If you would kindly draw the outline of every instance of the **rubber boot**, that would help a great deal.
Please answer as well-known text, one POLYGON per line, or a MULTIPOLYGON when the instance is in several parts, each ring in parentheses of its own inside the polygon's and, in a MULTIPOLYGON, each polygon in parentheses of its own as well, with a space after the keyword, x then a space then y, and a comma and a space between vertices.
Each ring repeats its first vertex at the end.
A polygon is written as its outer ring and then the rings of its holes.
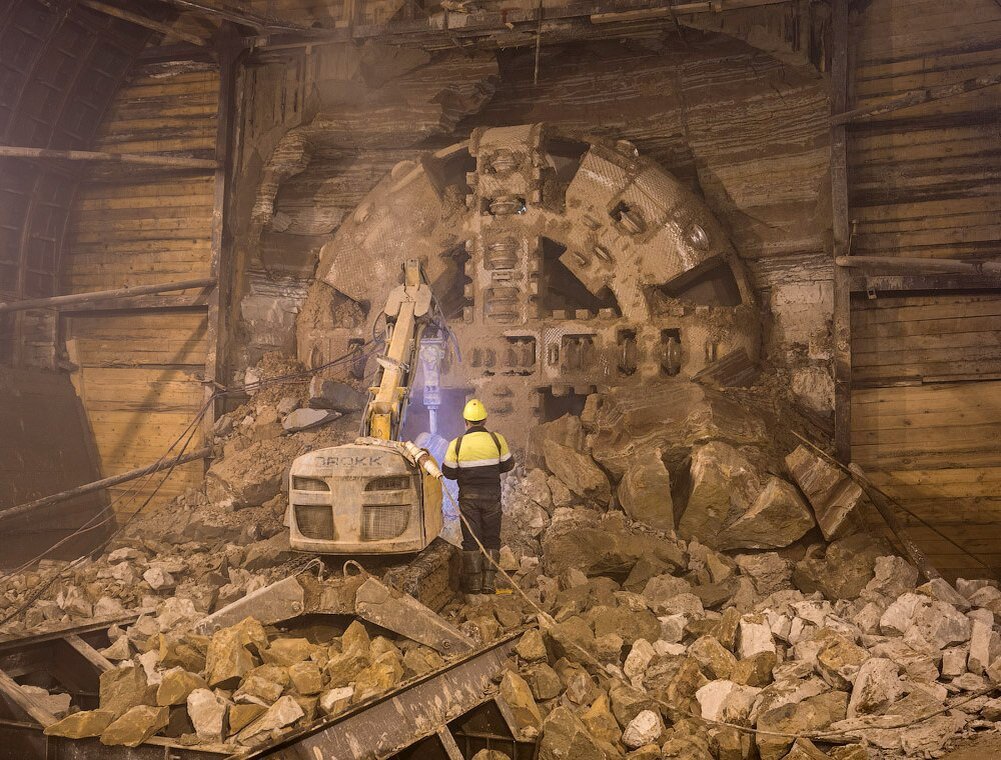
POLYGON ((483 563, 482 582, 482 593, 490 595, 496 593, 495 579, 497 572, 495 563, 499 563, 500 554, 499 550, 487 550, 492 562, 484 559, 483 563))
POLYGON ((482 586, 483 564, 483 555, 477 550, 462 552, 462 577, 463 591, 468 594, 477 594, 481 593, 482 586))

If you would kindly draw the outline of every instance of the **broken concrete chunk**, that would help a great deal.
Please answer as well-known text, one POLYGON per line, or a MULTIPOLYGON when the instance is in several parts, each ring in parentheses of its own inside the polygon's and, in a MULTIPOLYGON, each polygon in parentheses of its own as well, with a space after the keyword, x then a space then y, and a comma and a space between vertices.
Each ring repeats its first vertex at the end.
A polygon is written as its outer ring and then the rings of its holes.
POLYGON ((832 541, 843 536, 856 526, 857 520, 853 514, 864 496, 861 487, 838 467, 815 454, 804 445, 800 445, 786 457, 785 461, 791 477, 808 499, 825 540, 832 541))
POLYGON ((630 518, 659 530, 670 531, 674 529, 674 509, 671 494, 671 485, 670 476, 660 457, 660 453, 656 451, 630 464, 617 488, 618 501, 624 511, 630 518))
POLYGON ((102 744, 110 746, 122 746, 135 747, 142 743, 159 731, 167 726, 169 719, 169 708, 141 705, 132 708, 115 720, 101 733, 100 740, 102 744))

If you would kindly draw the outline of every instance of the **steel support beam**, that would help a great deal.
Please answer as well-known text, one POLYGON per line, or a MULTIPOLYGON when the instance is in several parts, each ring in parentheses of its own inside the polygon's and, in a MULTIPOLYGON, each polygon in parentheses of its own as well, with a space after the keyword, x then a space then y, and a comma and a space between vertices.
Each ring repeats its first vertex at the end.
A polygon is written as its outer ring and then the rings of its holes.
POLYGON ((213 160, 187 157, 146 154, 116 153, 96 151, 68 150, 4 145, 0 145, 0 158, 39 159, 79 161, 101 161, 176 169, 217 169, 217 162, 213 160))
POLYGON ((506 660, 520 636, 519 631, 443 669, 419 679, 383 696, 361 703, 348 712, 328 719, 250 752, 245 759, 270 757, 285 760, 314 760, 318 758, 351 758, 355 760, 381 760, 436 734, 439 728, 489 700, 494 687, 493 678, 502 671, 506 660))
POLYGON ((32 309, 59 308, 63 306, 97 304, 111 300, 167 292, 210 287, 216 284, 215 278, 199 278, 190 280, 88 292, 6 302, 0 301, 0 313, 20 311, 32 309))
MULTIPOLYGON (((835 453, 840 461, 847 462, 851 460, 851 393, 852 371, 851 344, 851 293, 849 268, 836 265, 834 273, 834 309, 833 318, 835 407, 834 432, 835 453)), ((847 150, 846 130, 844 124, 834 124, 831 129, 830 141, 831 149, 830 161, 833 237, 832 246, 835 261, 849 254, 851 230, 848 201, 847 150)), ((849 0, 834 0, 830 35, 831 49, 831 110, 834 115, 846 111, 848 101, 849 57, 849 0)))

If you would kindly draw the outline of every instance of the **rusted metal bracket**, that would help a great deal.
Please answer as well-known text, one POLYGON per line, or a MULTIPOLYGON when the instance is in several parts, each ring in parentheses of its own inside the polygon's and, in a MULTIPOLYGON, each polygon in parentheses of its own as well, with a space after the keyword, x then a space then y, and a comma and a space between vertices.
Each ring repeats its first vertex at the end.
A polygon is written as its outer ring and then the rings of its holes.
POLYGON ((439 671, 414 681, 393 692, 362 703, 350 711, 326 720, 240 756, 242 760, 267 757, 285 760, 314 760, 318 758, 352 758, 356 760, 381 760, 436 734, 442 727, 492 698, 492 680, 502 669, 521 632, 508 636, 439 671))
POLYGON ((373 577, 365 578, 354 592, 348 585, 352 580, 329 580, 319 593, 308 594, 297 576, 291 576, 247 595, 205 618, 196 625, 197 632, 207 635, 252 616, 266 626, 308 614, 354 615, 432 648, 445 655, 466 652, 474 648, 473 642, 431 610, 412 597, 389 587, 373 577))
POLYGON ((471 651, 475 644, 457 629, 412 597, 391 589, 376 579, 369 577, 356 592, 355 611, 360 617, 434 649, 445 655, 471 651))
POLYGON ((305 611, 305 590, 294 575, 257 590, 231 603, 200 621, 195 627, 198 634, 209 635, 220 629, 234 625, 247 617, 253 617, 264 625, 269 625, 303 615, 305 611))

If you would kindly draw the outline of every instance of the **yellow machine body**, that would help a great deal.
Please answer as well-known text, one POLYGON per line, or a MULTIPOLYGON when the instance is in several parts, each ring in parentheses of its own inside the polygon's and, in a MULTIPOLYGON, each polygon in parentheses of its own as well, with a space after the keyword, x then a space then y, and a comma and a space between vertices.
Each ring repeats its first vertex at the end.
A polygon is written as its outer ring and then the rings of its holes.
POLYGON ((299 456, 290 470, 288 523, 292 549, 323 554, 385 554, 419 552, 438 536, 442 528, 442 482, 431 475, 421 462, 431 458, 425 450, 397 441, 416 371, 420 342, 426 328, 433 325, 434 299, 417 260, 409 260, 404 267, 403 283, 392 292, 384 309, 387 326, 386 354, 377 357, 380 370, 363 415, 362 436, 355 443, 321 449, 299 456))
POLYGON ((441 483, 421 470, 399 442, 362 437, 356 443, 321 449, 301 456, 295 460, 290 472, 289 503, 290 542, 293 549, 324 554, 375 554, 420 552, 439 534, 442 528, 441 483))

